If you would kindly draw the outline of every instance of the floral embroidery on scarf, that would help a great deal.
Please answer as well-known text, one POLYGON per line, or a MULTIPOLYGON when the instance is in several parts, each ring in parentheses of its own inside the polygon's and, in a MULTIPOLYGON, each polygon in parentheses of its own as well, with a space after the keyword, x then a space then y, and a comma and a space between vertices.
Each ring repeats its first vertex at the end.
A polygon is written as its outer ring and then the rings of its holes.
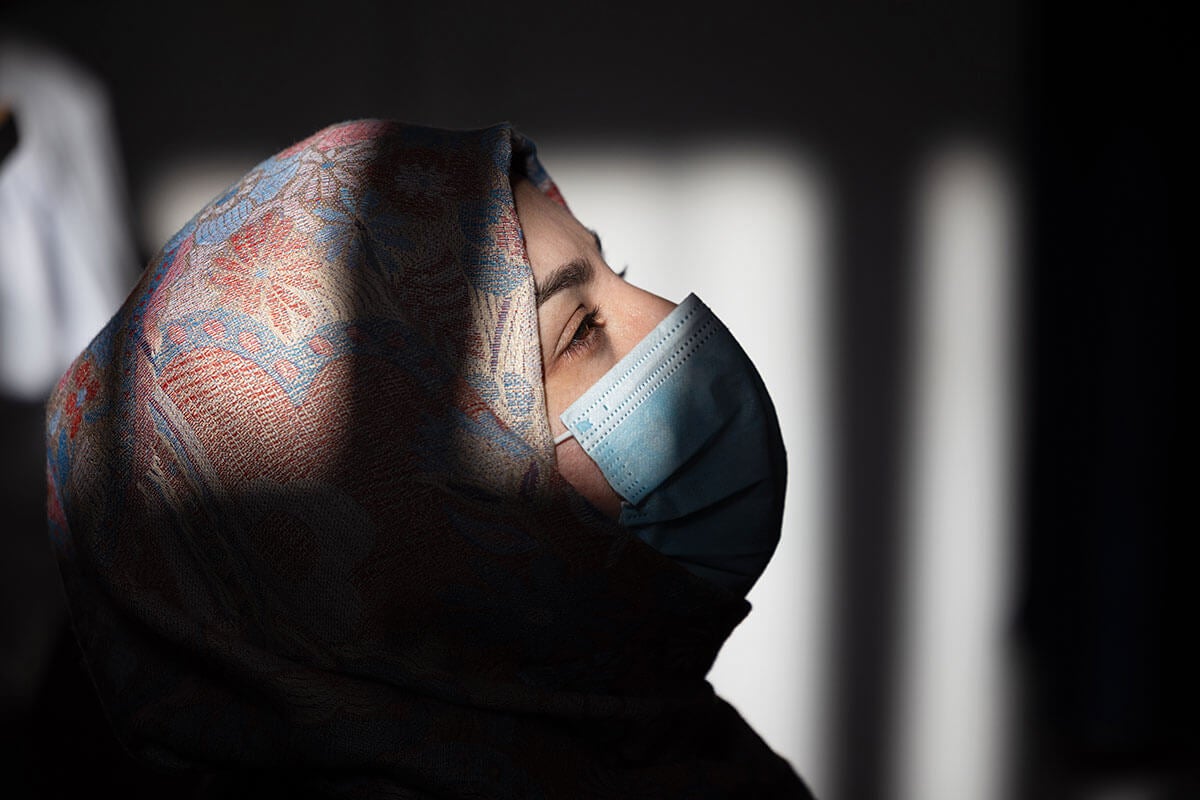
POLYGON ((313 309, 306 295, 321 287, 316 277, 319 264, 314 263, 304 241, 293 235, 294 222, 271 210, 257 221, 242 228, 229 238, 229 255, 214 258, 214 271, 211 280, 218 290, 223 304, 238 307, 245 313, 262 318, 264 311, 272 326, 286 337, 291 338, 295 317, 312 317, 313 309))
POLYGON ((83 420, 85 411, 91 402, 98 398, 99 382, 89 359, 80 362, 67 378, 66 399, 62 408, 62 419, 60 424, 64 425, 68 438, 74 439, 83 420))
POLYGON ((298 158, 300 172, 296 192, 308 201, 317 201, 334 196, 347 187, 358 186, 364 173, 377 153, 375 142, 363 141, 340 147, 329 145, 307 149, 298 158))
POLYGON ((390 257, 389 250, 409 250, 412 242, 402 233, 403 219, 388 212, 377 191, 368 190, 357 196, 343 187, 338 194, 340 202, 337 206, 320 205, 312 212, 326 223, 314 236, 317 243, 327 245, 325 256, 327 261, 345 264, 350 267, 366 266, 379 271, 398 267, 398 259, 390 257))

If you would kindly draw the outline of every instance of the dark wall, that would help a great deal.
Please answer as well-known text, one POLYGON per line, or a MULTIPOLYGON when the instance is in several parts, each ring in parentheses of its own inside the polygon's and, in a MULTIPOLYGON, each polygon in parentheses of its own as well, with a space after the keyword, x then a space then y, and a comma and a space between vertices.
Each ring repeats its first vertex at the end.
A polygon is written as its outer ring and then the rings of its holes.
POLYGON ((358 0, 255 3, 221 0, 183 6, 127 0, 104 3, 28 1, 10 4, 8 20, 48 35, 93 68, 112 88, 127 158, 135 178, 144 165, 187 146, 273 149, 330 121, 357 116, 387 116, 450 127, 469 127, 509 119, 534 134, 570 134, 598 139, 625 136, 669 141, 721 131, 780 132, 832 156, 849 158, 881 150, 912 149, 949 126, 968 125, 1007 138, 1019 103, 1015 88, 1023 23, 1019 7, 990 0, 965 11, 953 3, 809 5, 787 13, 750 4, 685 8, 673 3, 569 4, 539 0, 529 3, 382 3, 358 0))
POLYGON ((1152 3, 1133 14, 1099 9, 1085 15, 1046 11, 1035 31, 1026 154, 1030 178, 1026 408, 1030 420, 1025 474, 1024 581, 1018 621, 1036 696, 1027 752, 1041 768, 1042 784, 1062 793, 1073 784, 1141 780, 1156 788, 1154 797, 1200 796, 1200 694, 1195 683, 1200 664, 1193 642, 1198 597, 1185 541, 1194 526, 1182 504, 1180 374, 1181 363, 1179 213, 1184 141, 1184 52, 1176 36, 1177 20, 1152 3))

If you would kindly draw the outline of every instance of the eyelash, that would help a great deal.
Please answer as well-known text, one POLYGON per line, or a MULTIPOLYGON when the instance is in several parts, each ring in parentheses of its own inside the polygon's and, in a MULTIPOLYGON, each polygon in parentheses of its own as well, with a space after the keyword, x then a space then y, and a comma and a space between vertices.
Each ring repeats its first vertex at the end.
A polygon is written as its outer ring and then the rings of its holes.
POLYGON ((562 354, 565 358, 574 358, 583 355, 596 344, 597 337, 601 335, 603 324, 598 321, 600 310, 598 306, 593 306, 587 313, 580 323, 562 354))

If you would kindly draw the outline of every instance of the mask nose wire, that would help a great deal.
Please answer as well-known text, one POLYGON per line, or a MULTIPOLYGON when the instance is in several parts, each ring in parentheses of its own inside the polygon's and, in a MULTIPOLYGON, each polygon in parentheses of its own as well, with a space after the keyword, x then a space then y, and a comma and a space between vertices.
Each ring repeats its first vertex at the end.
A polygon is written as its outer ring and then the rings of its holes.
POLYGON ((568 430, 557 436, 553 438, 553 442, 555 446, 559 445, 574 436, 573 431, 568 430))

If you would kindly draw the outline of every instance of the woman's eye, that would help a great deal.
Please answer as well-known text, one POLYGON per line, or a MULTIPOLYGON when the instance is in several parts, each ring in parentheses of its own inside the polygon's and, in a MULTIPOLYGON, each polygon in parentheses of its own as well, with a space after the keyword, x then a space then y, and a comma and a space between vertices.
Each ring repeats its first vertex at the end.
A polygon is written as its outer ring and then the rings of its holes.
POLYGON ((575 357, 580 355, 592 346, 602 327, 598 322, 598 308, 593 308, 584 316, 563 352, 563 356, 575 357))
POLYGON ((576 330, 571 342, 577 342, 586 340, 593 328, 593 319, 590 315, 584 318, 584 319, 576 330))

